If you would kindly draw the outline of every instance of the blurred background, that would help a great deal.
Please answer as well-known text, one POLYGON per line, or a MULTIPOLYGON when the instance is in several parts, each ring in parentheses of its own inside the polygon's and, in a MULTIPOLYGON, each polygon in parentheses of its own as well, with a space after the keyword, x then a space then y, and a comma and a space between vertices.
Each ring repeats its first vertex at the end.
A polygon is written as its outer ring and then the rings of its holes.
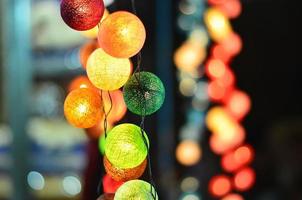
MULTIPOLYGON (((98 141, 83 130, 74 128, 67 123, 63 115, 63 105, 71 80, 85 74, 79 58, 81 47, 89 41, 83 34, 72 30, 62 22, 59 10, 59 0, 0 0, 0 11, 0 144, 0 199, 36 200, 96 199, 99 183, 104 173, 101 156, 98 149, 98 141)), ((302 18, 301 2, 297 0, 241 0, 242 8, 241 15, 231 21, 234 30, 241 36, 243 44, 242 51, 232 61, 231 66, 236 77, 237 87, 247 92, 252 102, 251 110, 242 123, 246 130, 246 143, 252 145, 256 156, 251 166, 256 170, 256 184, 248 191, 240 194, 247 200, 302 200, 302 95, 298 92, 302 89, 300 49, 302 44, 300 22, 302 18)), ((189 108, 187 95, 188 91, 179 85, 179 73, 173 62, 173 53, 187 39, 187 33, 195 19, 202 21, 202 12, 208 5, 206 1, 198 0, 140 0, 136 2, 139 16, 146 26, 147 40, 142 52, 142 64, 145 70, 155 72, 163 81, 166 88, 166 101, 160 112, 146 119, 146 131, 149 135, 151 143, 152 167, 159 194, 162 200, 182 199, 186 200, 215 199, 208 191, 208 183, 213 176, 223 171, 220 165, 220 158, 211 151, 209 144, 210 133, 201 120, 197 130, 200 134, 198 141, 203 150, 198 163, 187 168, 175 158, 175 150, 189 128, 182 125, 204 118, 204 112, 197 114, 193 112, 186 118, 189 108), (184 7, 190 3, 195 6, 202 2, 202 6, 191 9, 184 7)), ((130 0, 105 1, 109 11, 122 10, 131 10, 130 0)), ((130 122, 138 124, 140 119, 128 112, 120 122, 130 122)), ((213 104, 205 101, 201 107, 205 110, 213 104)), ((202 78, 200 89, 205 82, 207 78, 202 78)), ((211 45, 207 44, 208 51, 211 45)))

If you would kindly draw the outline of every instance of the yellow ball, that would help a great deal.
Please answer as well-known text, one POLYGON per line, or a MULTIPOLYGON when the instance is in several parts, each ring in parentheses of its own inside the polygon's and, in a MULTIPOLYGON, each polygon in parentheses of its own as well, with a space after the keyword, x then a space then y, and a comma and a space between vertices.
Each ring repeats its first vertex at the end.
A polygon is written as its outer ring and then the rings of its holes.
POLYGON ((116 90, 122 87, 128 80, 131 73, 131 63, 129 59, 121 58, 116 58, 109 55, 102 50, 103 49, 98 48, 92 53, 88 59, 86 69, 89 80, 91 81, 93 85, 102 90, 109 91, 116 90))
POLYGON ((74 90, 68 94, 64 103, 64 112, 65 116, 69 123, 79 128, 89 128, 95 125, 99 120, 102 116, 102 103, 101 98, 96 90, 92 89, 85 88, 82 88, 74 90))
POLYGON ((98 39, 101 47, 104 51, 112 56, 120 58, 129 58, 137 54, 142 48, 144 44, 146 37, 146 33, 145 28, 143 24, 139 18, 135 15, 131 13, 124 11, 119 11, 111 14, 102 22, 99 31, 98 39))

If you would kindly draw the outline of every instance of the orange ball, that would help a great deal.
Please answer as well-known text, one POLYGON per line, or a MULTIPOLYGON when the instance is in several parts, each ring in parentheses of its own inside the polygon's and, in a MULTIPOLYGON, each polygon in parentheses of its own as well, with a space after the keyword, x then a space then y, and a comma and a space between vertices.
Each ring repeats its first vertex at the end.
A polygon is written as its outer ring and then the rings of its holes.
POLYGON ((224 175, 219 175, 212 178, 209 183, 209 192, 215 197, 221 197, 225 195, 231 191, 232 187, 231 181, 229 177, 224 175))
MULTIPOLYGON (((114 90, 116 91, 110 91, 110 94, 112 102, 112 108, 107 118, 107 119, 110 123, 114 123, 122 119, 125 115, 127 111, 127 109, 124 99, 122 91, 118 90, 114 90)), ((108 92, 103 91, 102 94, 102 99, 104 103, 105 112, 108 113, 110 109, 111 105, 110 97, 109 96, 108 92)))
POLYGON ((234 179, 234 185, 237 190, 243 192, 248 190, 252 188, 255 182, 256 176, 255 172, 252 168, 248 167, 242 169, 235 174, 234 179))
POLYGON ((89 42, 88 42, 82 46, 79 52, 80 61, 83 68, 86 69, 86 65, 89 57, 93 52, 94 50, 98 48, 99 45, 98 45, 97 41, 93 40, 89 42))
POLYGON ((83 88, 88 88, 95 89, 95 88, 88 78, 87 77, 83 75, 84 76, 78 76, 71 81, 69 85, 68 90, 70 92, 76 89, 83 88))
POLYGON ((200 160, 202 156, 202 151, 198 143, 194 141, 188 140, 184 140, 177 146, 176 153, 176 157, 178 161, 179 162, 184 165, 187 166, 191 166, 197 164, 200 160))
POLYGON ((101 98, 96 90, 85 88, 81 88, 79 89, 73 90, 73 91, 69 93, 65 100, 64 105, 64 112, 65 116, 69 123, 76 127, 81 128, 89 128, 95 125, 99 121, 102 116, 102 103, 101 98))
POLYGON ((131 13, 124 11, 119 11, 111 14, 102 22, 100 26, 98 38, 100 46, 105 52, 114 57, 123 58, 129 58, 137 54, 142 48, 144 44, 146 37, 146 33, 145 28, 143 24, 139 18, 135 15, 131 13))
POLYGON ((137 179, 142 176, 146 168, 147 164, 147 159, 146 159, 138 166, 134 168, 124 169, 123 169, 113 166, 107 158, 105 155, 103 160, 105 169, 108 175, 109 175, 116 181, 123 181, 123 182, 131 180, 137 179))

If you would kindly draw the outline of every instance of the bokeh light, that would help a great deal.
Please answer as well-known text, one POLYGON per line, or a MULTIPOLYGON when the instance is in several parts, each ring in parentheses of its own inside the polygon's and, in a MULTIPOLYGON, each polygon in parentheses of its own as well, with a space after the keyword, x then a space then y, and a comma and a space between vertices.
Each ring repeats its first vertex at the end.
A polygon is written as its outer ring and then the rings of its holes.
POLYGON ((196 141, 190 140, 184 140, 177 146, 176 153, 176 157, 179 163, 184 164, 182 165, 190 166, 194 165, 200 161, 202 155, 202 151, 199 145, 196 141))
POLYGON ((234 179, 234 184, 235 188, 239 191, 246 191, 248 190, 254 185, 256 177, 255 172, 252 168, 247 167, 247 168, 242 169, 235 174, 234 179))
POLYGON ((238 90, 233 90, 230 94, 228 98, 226 100, 226 108, 227 110, 235 119, 240 120, 246 116, 250 110, 251 108, 251 102, 250 98, 245 92, 238 90))
POLYGON ((223 77, 226 72, 227 68, 227 67, 221 60, 217 59, 209 59, 206 64, 205 67, 207 76, 210 78, 216 79, 214 78, 219 78, 223 77))
POLYGON ((185 78, 181 80, 179 84, 179 90, 182 95, 187 96, 189 97, 194 95, 197 89, 197 84, 195 79, 191 78, 185 78))
POLYGON ((78 195, 81 191, 82 190, 82 186, 80 181, 77 177, 73 176, 66 176, 65 178, 64 176, 63 183, 63 188, 67 195, 74 196, 78 195))
POLYGON ((184 178, 181 182, 181 185, 180 186, 182 191, 185 192, 195 192, 199 189, 200 183, 198 179, 194 177, 188 177, 184 178))
POLYGON ((32 171, 28 173, 27 178, 28 185, 33 189, 36 190, 42 190, 44 188, 45 184, 45 180, 42 174, 36 171, 32 171))
POLYGON ((98 40, 101 47, 105 52, 114 57, 121 58, 129 58, 137 54, 142 48, 144 44, 146 37, 146 33, 145 28, 143 24, 139 18, 135 15, 129 12, 123 11, 118 11, 109 15, 101 24, 99 31, 98 40))
POLYGON ((242 49, 242 45, 243 46, 241 37, 237 34, 233 32, 232 33, 227 36, 229 37, 227 37, 220 43, 226 52, 232 56, 236 55, 240 53, 242 49))
POLYGON ((240 0, 226 0, 221 3, 217 5, 216 4, 216 9, 217 8, 222 12, 229 18, 236 18, 241 14, 242 10, 242 6, 240 0))
POLYGON ((209 8, 205 13, 204 18, 205 16, 205 23, 208 29, 210 35, 213 40, 218 43, 222 41, 226 38, 228 37, 228 36, 232 31, 232 29, 229 21, 225 15, 219 10, 215 8, 209 8))
POLYGON ((232 187, 231 181, 230 178, 224 175, 220 175, 212 177, 209 183, 209 190, 210 194, 214 196, 215 197, 221 197, 225 195, 231 191, 232 187))
POLYGON ((187 41, 181 45, 176 51, 174 55, 174 62, 175 64, 179 69, 184 71, 190 73, 194 72, 202 63, 206 57, 206 49, 200 44, 195 42, 189 41, 187 41))
POLYGON ((223 46, 222 44, 215 44, 211 49, 211 54, 213 58, 218 59, 224 62, 225 63, 229 63, 232 57, 232 55, 228 52, 227 51, 223 46))
POLYGON ((69 93, 65 100, 64 105, 64 112, 65 116, 69 123, 76 127, 81 128, 89 128, 97 124, 101 118, 102 116, 102 102, 101 98, 96 90, 85 88, 81 88, 79 89, 73 90, 73 91, 69 93))
POLYGON ((117 90, 125 84, 129 78, 131 71, 131 63, 129 59, 117 58, 111 56, 106 53, 100 48, 98 48, 91 54, 87 62, 87 74, 89 79, 92 83, 94 85, 98 88, 102 90, 108 91, 117 90))

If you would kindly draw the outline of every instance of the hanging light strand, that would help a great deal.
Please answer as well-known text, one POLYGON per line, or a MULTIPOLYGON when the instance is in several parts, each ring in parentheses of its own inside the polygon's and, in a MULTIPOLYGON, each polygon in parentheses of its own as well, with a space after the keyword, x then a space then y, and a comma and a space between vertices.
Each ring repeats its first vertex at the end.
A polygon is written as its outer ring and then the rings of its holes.
MULTIPOLYGON (((148 170, 150 185, 150 191, 152 196, 154 200, 156 200, 156 189, 155 182, 153 178, 151 160, 152 160, 151 157, 149 145, 144 135, 145 124, 146 108, 146 99, 144 95, 144 91, 141 82, 141 72, 142 54, 140 49, 136 57, 136 68, 134 72, 134 76, 138 83, 139 89, 142 95, 144 96, 143 101, 144 102, 140 102, 140 106, 141 105, 145 108, 141 109, 141 120, 140 127, 143 140, 148 150, 147 158, 148 162, 147 167, 148 165, 148 170), (136 71, 137 73, 138 71, 138 77, 137 75, 136 71)), ((136 7, 135 0, 131 0, 132 12, 136 15, 137 15, 137 11, 136 7)))

